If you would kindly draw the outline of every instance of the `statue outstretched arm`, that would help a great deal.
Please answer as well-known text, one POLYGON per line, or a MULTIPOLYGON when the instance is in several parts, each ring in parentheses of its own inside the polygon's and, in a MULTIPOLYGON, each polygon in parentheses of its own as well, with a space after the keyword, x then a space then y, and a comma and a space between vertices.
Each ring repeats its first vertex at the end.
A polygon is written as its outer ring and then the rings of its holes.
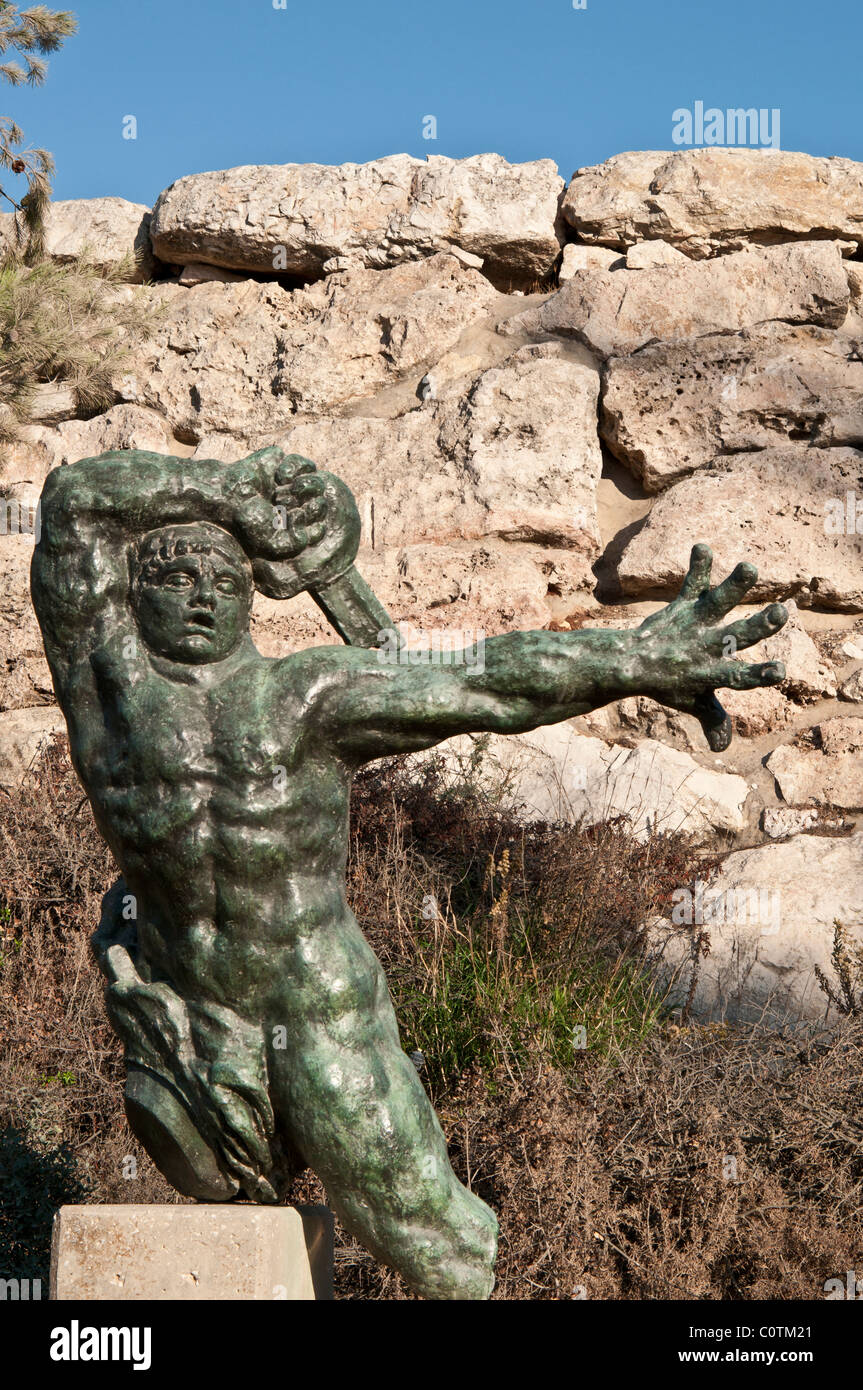
POLYGON ((486 640, 481 661, 466 665, 408 665, 371 652, 338 653, 343 675, 326 683, 318 702, 318 726, 346 757, 362 762, 391 753, 422 749, 458 733, 488 731, 516 733, 571 718, 625 696, 642 694, 699 718, 712 750, 721 751, 731 739, 730 720, 714 695, 716 688, 747 689, 778 684, 785 676, 781 663, 747 664, 733 660, 734 654, 776 632, 787 621, 787 610, 775 603, 757 615, 723 626, 723 618, 742 601, 758 576, 753 565, 740 564, 723 583, 710 588, 711 551, 703 545, 693 548, 689 570, 678 598, 633 630, 583 630, 571 633, 517 632, 486 640))

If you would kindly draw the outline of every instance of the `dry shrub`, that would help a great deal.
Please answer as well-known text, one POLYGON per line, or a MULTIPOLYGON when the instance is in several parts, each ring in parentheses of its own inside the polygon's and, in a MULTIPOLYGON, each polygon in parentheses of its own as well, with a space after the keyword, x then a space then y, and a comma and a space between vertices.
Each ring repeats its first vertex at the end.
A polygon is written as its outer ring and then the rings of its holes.
MULTIPOLYGON (((495 1093, 476 1075, 440 1111, 456 1172, 498 1212, 501 1228, 495 1299, 710 1300, 822 1299, 826 1281, 863 1265, 863 1124, 860 1120, 863 1025, 854 1020, 830 1038, 807 1040, 752 1028, 706 1028, 656 1032, 642 1048, 583 1069, 577 1079, 542 1067, 512 1083, 502 1077, 495 1093)), ((368 1299, 411 1298, 396 1275, 379 1268, 354 1242, 342 1241, 337 1252, 337 1297, 368 1299)), ((325 1200, 321 1186, 307 1177, 302 1193, 306 1200, 325 1200)))
POLYGON ((0 445, 13 443, 19 436, 21 426, 32 423, 34 400, 39 385, 51 383, 71 390, 78 415, 85 417, 107 409, 115 400, 114 378, 134 347, 152 331, 162 312, 141 287, 125 284, 134 265, 132 256, 110 268, 98 267, 85 253, 65 265, 46 261, 25 265, 14 254, 0 255, 0 445))
POLYGON ((435 1100, 445 1098, 466 1072, 478 1067, 489 1076, 501 1066, 513 1079, 531 1059, 576 1067, 584 1044, 603 1052, 634 1044, 652 1029, 664 1005, 640 966, 635 923, 668 907, 671 893, 690 873, 689 853, 681 842, 656 836, 646 846, 631 839, 620 822, 587 829, 531 823, 491 803, 476 783, 432 756, 418 771, 411 759, 385 760, 358 778, 353 801, 352 852, 348 877, 349 897, 363 929, 384 964, 396 1002, 406 1050, 423 1053, 425 1081, 435 1100))
POLYGON ((863 1124, 859 1121, 863 1030, 856 1025, 821 1041, 751 1028, 701 1028, 653 1036, 643 1048, 587 1072, 577 1087, 559 1074, 537 1073, 499 1103, 466 1100, 464 1113, 470 1117, 472 1163, 503 1221, 498 1296, 515 1298, 605 1298, 654 1299, 815 1299, 823 1296, 824 1282, 863 1261, 863 1124))
MULTIPOLYGON (((170 1201, 177 1199, 129 1131, 122 1105, 122 1049, 105 1019, 102 981, 90 951, 89 937, 98 921, 101 897, 117 875, 110 854, 96 830, 88 804, 70 766, 65 740, 56 737, 14 796, 0 794, 0 1129, 19 1133, 31 1156, 31 1182, 35 1190, 44 1175, 66 1170, 65 1160, 70 1157, 66 1200, 77 1201, 85 1190, 92 1200, 125 1202, 170 1201), (136 1159, 137 1179, 127 1179, 129 1157, 136 1159)), ((59 1205, 63 1192, 53 1179, 59 1205)))
MULTIPOLYGON (((352 902, 390 976, 407 1046, 420 1037, 426 1049, 426 1077, 441 1115, 456 1170, 501 1216, 498 1298, 750 1299, 823 1297, 823 1282, 863 1263, 863 1019, 850 1017, 834 1032, 814 1039, 757 1028, 681 1028, 661 1021, 639 982, 632 926, 693 876, 685 847, 667 839, 638 847, 615 826, 591 832, 521 825, 483 802, 480 792, 449 786, 435 762, 418 782, 397 761, 367 770, 355 791, 349 886, 352 902), (529 996, 548 1001, 565 980, 572 1008, 560 1017, 591 1017, 586 1049, 563 1048, 545 1013, 513 1019, 508 1012, 529 996), (451 1019, 442 992, 455 960, 462 962, 451 1019), (479 1039, 460 1034, 459 1008, 479 1027, 479 1039), (442 909, 430 922, 421 913, 429 895, 442 909), (579 994, 572 962, 594 982, 579 994), (488 969, 498 964, 497 990, 485 990, 488 969), (416 1003, 436 994, 440 1006, 430 1013, 416 1003), (622 990, 621 960, 633 962, 622 990)), ((46 1217, 23 1232, 0 1214, 0 1246, 19 1251, 21 1277, 40 1277, 50 1206, 64 1200, 172 1202, 178 1200, 131 1136, 122 1110, 122 1051, 104 1019, 101 981, 88 948, 101 897, 115 873, 60 740, 56 740, 17 794, 0 800, 0 1128, 46 1217), (123 1176, 126 1155, 137 1158, 137 1179, 123 1176)), ((400 1280, 339 1231, 336 1256, 337 1297, 371 1299, 409 1298, 400 1280)), ((319 1181, 308 1173, 294 1185, 292 1200, 327 1200, 319 1181)))

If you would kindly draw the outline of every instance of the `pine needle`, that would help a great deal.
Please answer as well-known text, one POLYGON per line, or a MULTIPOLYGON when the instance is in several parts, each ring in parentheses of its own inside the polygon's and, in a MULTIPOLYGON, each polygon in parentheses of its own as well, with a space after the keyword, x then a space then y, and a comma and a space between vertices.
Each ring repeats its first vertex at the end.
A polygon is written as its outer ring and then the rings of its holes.
POLYGON ((95 266, 88 252, 66 265, 45 261, 33 266, 26 264, 11 246, 0 264, 0 443, 9 443, 19 437, 20 426, 29 423, 36 389, 41 383, 62 384, 73 389, 78 412, 85 417, 106 409, 115 401, 113 378, 134 345, 151 331, 157 317, 143 288, 127 285, 133 257, 107 271, 95 266))

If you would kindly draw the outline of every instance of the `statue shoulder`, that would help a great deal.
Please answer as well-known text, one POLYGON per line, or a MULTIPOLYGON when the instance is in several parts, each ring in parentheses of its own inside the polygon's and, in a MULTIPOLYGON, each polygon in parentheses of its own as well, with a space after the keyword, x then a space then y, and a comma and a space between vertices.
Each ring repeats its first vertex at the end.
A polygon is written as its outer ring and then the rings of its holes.
POLYGON ((309 648, 266 662, 272 697, 283 704, 288 701, 294 717, 308 721, 316 719, 321 712, 335 707, 329 697, 345 691, 365 676, 379 669, 379 654, 376 650, 340 645, 309 648))

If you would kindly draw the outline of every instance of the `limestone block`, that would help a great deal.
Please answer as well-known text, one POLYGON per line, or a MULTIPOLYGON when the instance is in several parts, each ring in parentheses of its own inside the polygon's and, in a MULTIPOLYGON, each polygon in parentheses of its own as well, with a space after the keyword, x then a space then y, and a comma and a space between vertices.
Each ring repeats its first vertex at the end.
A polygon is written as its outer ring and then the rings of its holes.
POLYGON ((55 1300, 257 1300, 292 1301, 332 1299, 333 1218, 327 1207, 272 1207, 249 1204, 141 1205, 105 1205, 62 1206, 55 1216, 52 1245, 50 1297, 55 1300))

